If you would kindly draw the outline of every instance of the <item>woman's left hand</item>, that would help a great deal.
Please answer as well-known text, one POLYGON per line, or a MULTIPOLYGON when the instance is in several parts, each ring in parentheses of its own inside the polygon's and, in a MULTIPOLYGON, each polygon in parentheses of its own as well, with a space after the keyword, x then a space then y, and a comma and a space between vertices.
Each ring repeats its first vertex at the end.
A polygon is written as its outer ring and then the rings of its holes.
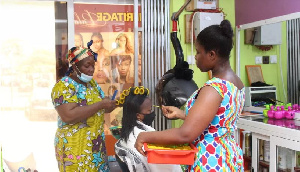
POLYGON ((135 147, 139 153, 140 153, 144 156, 146 156, 145 152, 143 150, 143 146, 144 142, 142 138, 143 138, 143 134, 145 133, 141 132, 138 136, 135 143, 135 147))

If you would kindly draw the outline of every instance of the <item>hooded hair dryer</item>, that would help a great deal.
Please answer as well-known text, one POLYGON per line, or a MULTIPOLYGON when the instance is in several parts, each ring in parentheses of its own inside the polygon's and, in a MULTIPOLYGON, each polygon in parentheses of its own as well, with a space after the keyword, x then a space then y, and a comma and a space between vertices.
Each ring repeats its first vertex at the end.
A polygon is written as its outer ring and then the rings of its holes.
POLYGON ((189 69, 189 65, 185 60, 184 62, 184 57, 181 45, 179 40, 177 37, 177 23, 179 15, 188 4, 192 0, 189 0, 181 7, 179 11, 173 14, 172 19, 173 23, 173 27, 171 35, 171 41, 173 45, 175 51, 176 59, 176 64, 173 69, 171 69, 164 74, 156 86, 156 93, 159 105, 174 106, 181 108, 186 102, 193 92, 197 90, 198 88, 197 84, 192 80, 193 76, 193 70, 189 69))

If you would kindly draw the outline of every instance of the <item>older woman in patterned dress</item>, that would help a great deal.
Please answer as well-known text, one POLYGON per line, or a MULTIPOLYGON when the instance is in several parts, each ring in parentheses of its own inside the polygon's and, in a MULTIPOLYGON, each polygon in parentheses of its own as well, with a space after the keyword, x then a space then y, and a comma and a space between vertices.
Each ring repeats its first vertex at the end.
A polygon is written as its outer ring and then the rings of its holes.
POLYGON ((64 172, 87 171, 91 172, 102 171, 109 171, 108 163, 107 160, 104 133, 104 112, 111 112, 116 106, 116 102, 105 97, 104 93, 97 83, 92 78, 94 71, 96 56, 89 48, 73 47, 68 53, 67 58, 71 66, 65 77, 59 80, 54 86, 52 90, 51 96, 53 104, 59 115, 58 118, 58 128, 55 137, 55 150, 56 158, 58 163, 59 171, 64 172))

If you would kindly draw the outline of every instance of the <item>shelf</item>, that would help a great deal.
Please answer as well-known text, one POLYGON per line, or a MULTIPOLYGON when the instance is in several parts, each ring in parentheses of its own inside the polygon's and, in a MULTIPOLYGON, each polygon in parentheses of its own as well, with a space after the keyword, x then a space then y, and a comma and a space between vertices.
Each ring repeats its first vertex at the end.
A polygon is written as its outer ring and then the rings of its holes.
POLYGON ((244 156, 246 155, 243 156, 244 160, 244 169, 245 171, 249 170, 250 172, 251 166, 251 157, 249 156, 244 156))
POLYGON ((246 155, 243 156, 244 160, 250 160, 251 162, 251 156, 244 156, 246 155))
MULTIPOLYGON (((295 151, 300 151, 300 126, 298 121, 292 120, 278 120, 285 124, 292 121, 295 127, 288 127, 291 125, 286 125, 282 126, 275 123, 269 123, 268 124, 269 120, 259 116, 250 116, 244 116, 240 118, 237 124, 239 133, 236 134, 238 140, 241 146, 243 145, 244 135, 243 131, 247 131, 251 132, 251 155, 258 158, 262 154, 261 150, 262 150, 260 141, 262 140, 270 142, 270 149, 269 147, 270 154, 268 155, 270 160, 269 162, 257 159, 253 159, 249 156, 244 156, 244 162, 245 171, 250 169, 256 172, 263 170, 264 171, 271 172, 275 171, 282 172, 293 171, 300 172, 300 167, 294 167, 298 164, 292 163, 292 167, 289 169, 279 169, 278 162, 278 156, 275 151, 280 147, 286 148, 295 151)), ((295 155, 295 158, 292 158, 293 161, 298 162, 295 155)))
POLYGON ((258 164, 264 168, 269 168, 269 162, 264 161, 260 160, 259 162, 260 163, 258 164))

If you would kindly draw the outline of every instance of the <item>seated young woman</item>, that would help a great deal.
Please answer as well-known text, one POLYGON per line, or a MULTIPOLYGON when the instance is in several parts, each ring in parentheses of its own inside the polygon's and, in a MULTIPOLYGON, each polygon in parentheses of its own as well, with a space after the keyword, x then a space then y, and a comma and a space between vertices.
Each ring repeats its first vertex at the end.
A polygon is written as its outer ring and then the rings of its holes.
POLYGON ((149 90, 143 87, 133 87, 123 91, 118 101, 123 107, 122 127, 121 131, 120 138, 115 145, 116 158, 123 172, 151 172, 149 171, 155 172, 159 171, 168 172, 182 172, 180 165, 166 164, 152 164, 147 162, 147 158, 138 152, 134 146, 136 139, 140 132, 155 131, 155 129, 150 126, 155 118, 155 114, 152 108, 152 100, 148 97, 149 93, 149 90))

